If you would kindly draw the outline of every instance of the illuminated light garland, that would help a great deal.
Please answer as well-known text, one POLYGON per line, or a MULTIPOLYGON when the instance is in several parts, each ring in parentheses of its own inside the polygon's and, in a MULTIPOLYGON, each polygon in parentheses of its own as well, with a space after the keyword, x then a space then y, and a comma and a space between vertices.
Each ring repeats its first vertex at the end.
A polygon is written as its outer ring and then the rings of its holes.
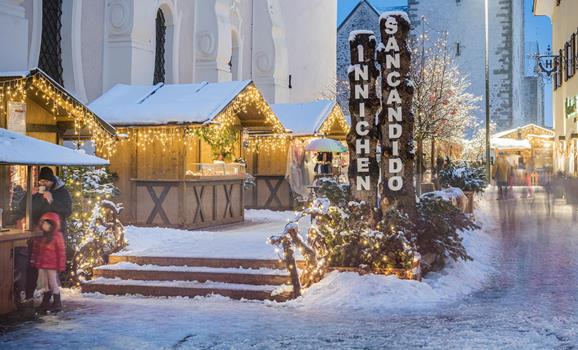
POLYGON ((91 136, 95 143, 97 153, 105 158, 109 158, 115 151, 116 136, 110 133, 104 129, 95 114, 53 85, 53 83, 46 79, 39 73, 36 73, 31 76, 2 81, 0 81, 0 115, 7 116, 8 111, 5 106, 10 101, 25 103, 28 98, 32 94, 42 100, 48 108, 47 110, 52 114, 55 121, 57 120, 57 116, 62 116, 72 121, 74 126, 74 131, 76 135, 82 130, 86 130, 91 136))
POLYGON ((289 144, 291 141, 291 136, 288 134, 280 134, 278 135, 258 136, 254 136, 250 137, 248 147, 248 151, 256 153, 265 152, 263 153, 275 152, 287 149, 289 144))
MULTIPOLYGON (((178 142, 190 149, 198 144, 200 140, 195 130, 199 128, 215 128, 217 133, 221 130, 223 136, 229 129, 239 129, 240 133, 242 124, 239 116, 248 113, 250 107, 256 109, 257 113, 265 117, 265 124, 272 127, 272 133, 276 135, 273 137, 281 143, 274 147, 279 150, 289 137, 285 129, 259 91, 253 84, 250 84, 231 101, 220 114, 211 121, 202 124, 143 126, 117 127, 119 134, 127 134, 128 137, 120 142, 135 142, 138 148, 144 150, 153 143, 159 143, 163 151, 167 151, 167 145, 172 142, 178 142)), ((269 150, 273 149, 271 141, 260 141, 250 143, 249 147, 256 151, 269 150)))
POLYGON ((344 131, 344 135, 348 133, 350 129, 350 127, 338 106, 336 105, 332 110, 330 114, 322 124, 319 129, 319 133, 322 134, 327 135, 331 134, 332 127, 337 124, 340 129, 344 131))

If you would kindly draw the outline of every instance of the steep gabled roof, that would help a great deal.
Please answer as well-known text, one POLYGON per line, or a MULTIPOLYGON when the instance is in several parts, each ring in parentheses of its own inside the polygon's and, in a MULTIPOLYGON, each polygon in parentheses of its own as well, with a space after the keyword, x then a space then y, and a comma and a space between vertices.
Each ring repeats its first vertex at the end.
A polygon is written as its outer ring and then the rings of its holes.
POLYGON ((91 108, 99 113, 105 120, 114 125, 153 125, 195 123, 202 123, 212 120, 250 84, 251 80, 216 83, 205 82, 190 84, 175 84, 135 85, 118 84, 90 104, 91 108))
MULTIPOLYGON (((348 124, 339 106, 336 101, 328 100, 321 100, 307 103, 296 103, 274 104, 271 107, 273 111, 286 129, 296 136, 313 135, 320 132, 327 127, 331 127, 332 125, 324 126, 333 113, 337 113, 336 117, 340 119, 343 124, 348 124)), ((342 127, 341 133, 346 134, 349 130, 342 127)))
POLYGON ((367 0, 360 0, 354 8, 338 26, 337 31, 339 31, 342 26, 351 18, 363 3, 367 4, 372 11, 375 12, 376 16, 379 16, 379 11, 367 0))
MULTIPOLYGON (((109 136, 116 136, 116 130, 99 115, 88 107, 78 98, 58 83, 38 67, 29 71, 22 71, 0 72, 0 83, 15 80, 26 79, 30 86, 34 86, 33 82, 40 79, 57 92, 66 98, 67 102, 70 102, 75 107, 89 115, 93 118, 97 125, 101 127, 109 136)), ((46 106, 46 100, 37 96, 40 94, 29 94, 29 97, 47 108, 51 108, 55 106, 46 106)))
POLYGON ((274 114, 264 98, 251 80, 212 83, 205 82, 189 84, 176 84, 134 85, 118 84, 90 104, 91 108, 99 113, 106 120, 117 127, 204 124, 211 122, 220 122, 217 117, 233 115, 238 118, 242 126, 252 130, 271 131, 278 133, 284 132, 283 126, 274 114))
POLYGON ((339 31, 340 29, 350 18, 359 8, 363 3, 367 4, 370 9, 375 13, 375 15, 379 17, 382 12, 393 11, 407 11, 407 6, 389 6, 382 8, 378 8, 368 0, 360 0, 354 8, 338 26, 337 30, 339 31))

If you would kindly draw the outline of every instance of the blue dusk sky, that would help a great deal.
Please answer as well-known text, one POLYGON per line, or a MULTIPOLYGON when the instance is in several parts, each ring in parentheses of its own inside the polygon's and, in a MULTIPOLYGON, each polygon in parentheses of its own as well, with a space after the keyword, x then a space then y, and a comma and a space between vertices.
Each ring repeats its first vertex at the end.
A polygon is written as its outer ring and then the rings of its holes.
MULTIPOLYGON (((535 17, 532 13, 533 0, 525 0, 525 10, 526 42, 538 42, 541 51, 545 50, 551 43, 551 28, 550 19, 546 17, 535 17)), ((337 24, 341 23, 343 20, 357 4, 360 0, 338 0, 338 13, 337 24)), ((546 125, 552 126, 552 91, 551 84, 547 81, 545 88, 545 115, 546 125)), ((379 9, 394 6, 400 6, 407 5, 407 0, 371 0, 372 4, 379 9)))

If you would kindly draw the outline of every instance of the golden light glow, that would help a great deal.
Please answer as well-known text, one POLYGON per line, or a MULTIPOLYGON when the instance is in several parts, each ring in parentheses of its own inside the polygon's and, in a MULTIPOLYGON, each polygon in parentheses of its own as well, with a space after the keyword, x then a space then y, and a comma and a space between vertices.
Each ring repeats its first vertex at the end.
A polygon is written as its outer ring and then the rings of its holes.
POLYGON ((108 159, 114 153, 115 149, 116 137, 104 129, 95 114, 69 96, 58 89, 53 83, 46 79, 38 72, 31 76, 3 81, 0 81, 0 115, 7 116, 6 104, 10 101, 25 103, 29 97, 33 94, 41 99, 49 109, 48 109, 56 121, 57 116, 62 116, 73 122, 74 130, 75 134, 79 134, 83 129, 89 133, 94 141, 98 154, 108 159))

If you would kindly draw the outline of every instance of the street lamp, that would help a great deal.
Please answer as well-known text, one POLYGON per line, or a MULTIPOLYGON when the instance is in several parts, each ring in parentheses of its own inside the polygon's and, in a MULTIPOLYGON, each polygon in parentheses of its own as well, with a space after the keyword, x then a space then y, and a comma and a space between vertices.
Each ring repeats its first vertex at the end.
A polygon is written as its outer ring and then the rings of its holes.
POLYGON ((485 15, 484 19, 485 39, 485 50, 484 54, 485 62, 485 108, 486 116, 485 114, 486 132, 486 174, 488 182, 490 181, 491 177, 491 172, 490 159, 491 155, 490 134, 490 99, 489 62, 489 15, 488 0, 484 0, 484 8, 485 15))

